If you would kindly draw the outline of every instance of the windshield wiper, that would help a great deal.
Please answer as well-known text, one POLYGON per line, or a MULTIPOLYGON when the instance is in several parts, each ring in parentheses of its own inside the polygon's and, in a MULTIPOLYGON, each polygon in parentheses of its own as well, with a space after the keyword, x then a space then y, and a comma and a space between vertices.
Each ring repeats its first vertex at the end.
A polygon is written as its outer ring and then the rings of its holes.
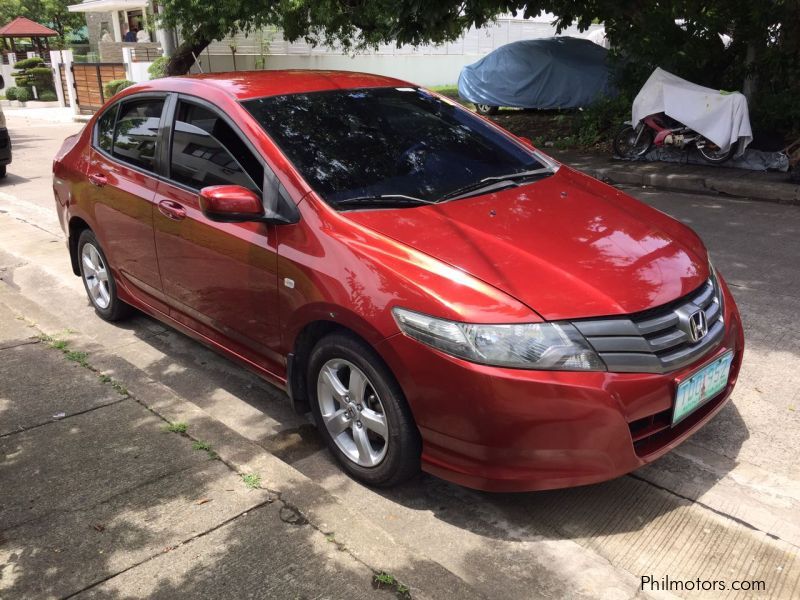
POLYGON ((374 207, 411 205, 412 206, 432 204, 436 204, 438 202, 401 194, 381 194, 379 195, 367 195, 348 198, 334 202, 336 208, 345 207, 365 207, 370 206, 374 207))
POLYGON ((455 190, 443 196, 443 200, 453 200, 488 192, 519 184, 517 183, 523 180, 551 175, 555 172, 549 168, 542 168, 533 170, 514 172, 508 174, 486 177, 478 181, 455 190))

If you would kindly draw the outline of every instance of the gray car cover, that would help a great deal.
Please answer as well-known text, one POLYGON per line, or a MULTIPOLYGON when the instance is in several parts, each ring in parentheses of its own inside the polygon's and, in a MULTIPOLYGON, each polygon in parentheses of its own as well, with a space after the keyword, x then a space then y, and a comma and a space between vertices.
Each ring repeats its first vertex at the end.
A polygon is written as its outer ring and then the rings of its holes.
POLYGON ((514 42, 500 47, 476 62, 463 68, 460 74, 458 83, 459 95, 470 102, 494 106, 547 109, 586 107, 603 95, 612 96, 616 93, 611 82, 606 49, 588 40, 566 36, 514 42))

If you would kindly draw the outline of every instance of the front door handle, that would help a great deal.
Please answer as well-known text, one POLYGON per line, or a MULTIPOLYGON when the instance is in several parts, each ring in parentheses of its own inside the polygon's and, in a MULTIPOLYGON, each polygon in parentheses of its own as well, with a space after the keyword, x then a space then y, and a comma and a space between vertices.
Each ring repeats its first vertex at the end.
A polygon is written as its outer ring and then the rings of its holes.
POLYGON ((100 187, 105 186, 108 182, 107 177, 101 173, 93 173, 88 176, 89 181, 94 185, 100 187))
POLYGON ((173 220, 183 220, 186 216, 186 212, 183 206, 175 202, 167 200, 162 200, 158 205, 159 211, 165 216, 173 220))

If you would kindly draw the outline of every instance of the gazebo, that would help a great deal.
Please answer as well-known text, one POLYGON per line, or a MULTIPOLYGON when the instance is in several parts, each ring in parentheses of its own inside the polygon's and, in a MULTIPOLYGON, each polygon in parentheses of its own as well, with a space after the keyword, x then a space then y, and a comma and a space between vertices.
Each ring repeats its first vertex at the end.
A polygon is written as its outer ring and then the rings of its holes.
MULTIPOLYGON (((7 24, 0 28, 0 42, 3 50, 4 58, 9 47, 17 59, 21 57, 16 45, 16 40, 20 38, 30 38, 32 45, 36 47, 37 54, 47 61, 49 61, 49 38, 59 36, 57 32, 49 28, 24 17, 18 17, 7 24)), ((21 58, 26 58, 24 54, 21 58)))

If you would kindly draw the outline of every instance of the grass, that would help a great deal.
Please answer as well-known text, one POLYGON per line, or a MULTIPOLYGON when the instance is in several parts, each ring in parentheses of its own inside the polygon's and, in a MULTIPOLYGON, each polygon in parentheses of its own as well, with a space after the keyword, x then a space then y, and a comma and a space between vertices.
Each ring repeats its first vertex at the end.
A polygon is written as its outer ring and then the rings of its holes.
POLYGON ((99 381, 104 384, 108 384, 116 391, 121 395, 129 395, 127 388, 120 382, 114 379, 107 374, 99 373, 98 376, 99 381))
POLYGON ((193 443, 193 449, 199 451, 205 451, 208 455, 209 459, 214 460, 219 458, 217 453, 212 448, 211 444, 201 440, 198 440, 193 443))
POLYGON ((70 350, 65 348, 63 351, 65 356, 67 360, 78 363, 81 367, 89 367, 88 359, 88 355, 86 352, 70 350))
POLYGON ((260 487, 261 483, 261 477, 257 474, 250 473, 252 474, 242 474, 241 476, 244 483, 248 488, 252 489, 256 489, 260 487))
POLYGON ((384 588, 394 588, 397 597, 404 600, 411 599, 410 590, 408 587, 397 580, 392 574, 382 571, 373 575, 373 586, 379 589, 384 588))
POLYGON ((188 425, 183 422, 171 422, 164 426, 164 430, 168 432, 181 434, 185 434, 188 430, 188 425))

